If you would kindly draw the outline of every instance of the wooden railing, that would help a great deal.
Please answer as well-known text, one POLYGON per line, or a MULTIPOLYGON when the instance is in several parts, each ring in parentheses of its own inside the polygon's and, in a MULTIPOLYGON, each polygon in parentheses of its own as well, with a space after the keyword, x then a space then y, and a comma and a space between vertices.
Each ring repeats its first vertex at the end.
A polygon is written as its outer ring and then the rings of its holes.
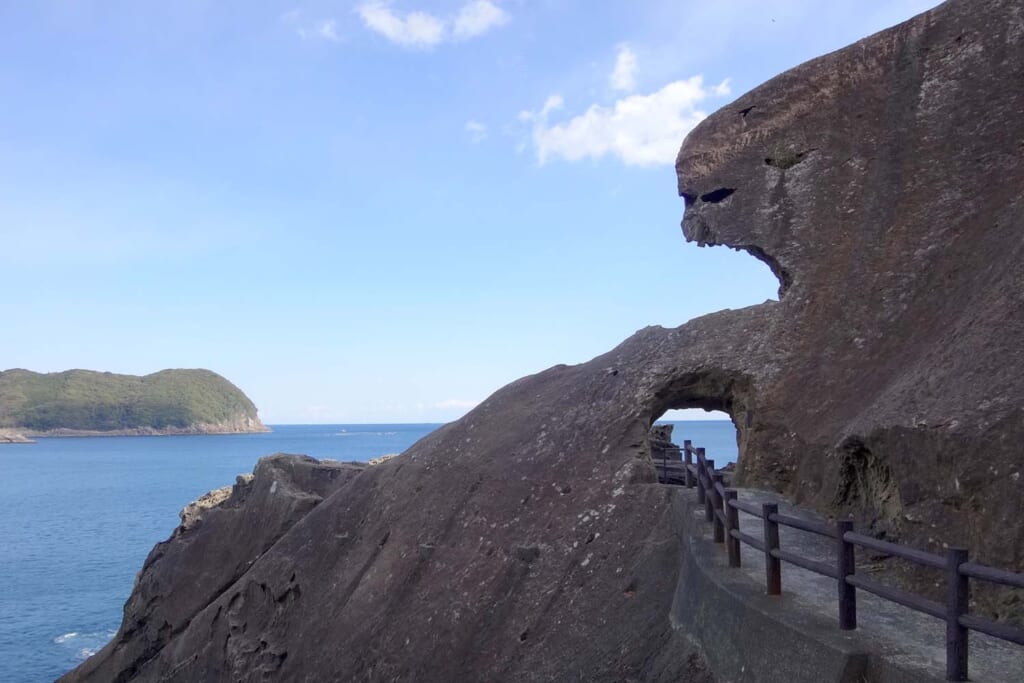
POLYGON ((778 505, 773 503, 755 504, 739 500, 737 490, 724 486, 722 473, 716 472, 714 461, 706 457, 704 448, 694 448, 688 439, 680 451, 680 462, 662 457, 659 462, 663 481, 697 489, 697 500, 705 509, 705 520, 713 524, 713 541, 726 545, 729 567, 741 567, 741 545, 745 544, 764 554, 767 595, 781 595, 781 563, 786 562, 837 581, 839 629, 850 630, 857 628, 857 589, 865 590, 884 599, 943 620, 946 625, 946 680, 966 682, 968 670, 968 632, 972 630, 1024 646, 1024 629, 969 614, 970 578, 1010 587, 1024 588, 1024 574, 1004 571, 969 561, 967 548, 949 547, 944 556, 877 539, 854 531, 853 522, 847 519, 826 523, 779 513, 778 505), (856 574, 855 550, 857 546, 897 557, 944 573, 946 585, 945 601, 938 602, 856 574), (790 527, 835 540, 835 557, 832 563, 806 558, 780 547, 779 526, 790 527), (742 532, 738 521, 740 510, 761 519, 763 532, 761 538, 742 532))

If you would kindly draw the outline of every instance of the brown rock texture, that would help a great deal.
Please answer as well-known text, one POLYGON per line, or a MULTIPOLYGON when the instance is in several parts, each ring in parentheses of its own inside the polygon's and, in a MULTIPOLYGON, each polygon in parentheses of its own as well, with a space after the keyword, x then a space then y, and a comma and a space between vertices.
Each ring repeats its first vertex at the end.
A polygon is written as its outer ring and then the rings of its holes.
MULTIPOLYGON (((743 483, 776 488, 825 511, 854 510, 884 533, 925 548, 968 540, 977 558, 1009 569, 1024 566, 1024 529, 1018 515, 1024 429, 1024 87, 1024 7, 1019 0, 956 1, 779 76, 711 116, 685 141, 678 160, 679 189, 688 203, 683 226, 687 239, 744 249, 767 262, 781 279, 781 300, 698 318, 677 329, 645 328, 605 355, 579 366, 557 366, 507 385, 462 419, 433 433, 393 460, 323 482, 315 461, 261 461, 253 483, 151 553, 125 609, 125 622, 112 644, 66 677, 66 681, 559 680, 710 680, 684 634, 668 618, 679 570, 680 526, 651 465, 648 429, 667 408, 726 409, 738 428, 741 450, 738 477, 743 483)), ((1011 608, 1010 597, 994 596, 995 609, 1011 608)))
POLYGON ((677 159, 679 190, 689 204, 682 224, 687 239, 746 250, 766 262, 780 279, 780 302, 765 306, 765 327, 745 330, 771 357, 733 397, 732 415, 742 437, 739 482, 776 489, 825 511, 853 511, 878 532, 940 552, 943 543, 968 545, 982 560, 1008 568, 1024 567, 1024 532, 1016 511, 1022 496, 1024 407, 1024 4, 1018 0, 951 2, 901 25, 778 76, 705 120, 688 138, 677 159))
MULTIPOLYGON (((181 511, 181 524, 169 539, 153 548, 137 577, 131 596, 125 606, 125 618, 113 641, 69 675, 70 680, 130 680, 137 675, 149 659, 171 645, 175 636, 188 626, 193 617, 241 577, 302 518, 328 495, 363 470, 361 465, 315 460, 306 456, 279 454, 260 459, 253 475, 240 475, 235 485, 206 494, 181 511)), ((284 592, 274 597, 284 600, 301 590, 288 582, 284 592)), ((274 651, 262 653, 272 660, 274 651)))

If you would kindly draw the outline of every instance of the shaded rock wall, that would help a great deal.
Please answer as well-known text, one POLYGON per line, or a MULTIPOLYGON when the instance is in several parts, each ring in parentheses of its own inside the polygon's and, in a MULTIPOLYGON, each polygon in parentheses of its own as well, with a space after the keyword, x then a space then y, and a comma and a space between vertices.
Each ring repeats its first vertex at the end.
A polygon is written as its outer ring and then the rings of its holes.
MULTIPOLYGON (((421 440, 403 455, 353 475, 298 517, 224 563, 203 557, 173 565, 187 550, 186 533, 155 550, 126 609, 126 621, 115 642, 69 676, 69 680, 705 680, 700 658, 668 618, 679 571, 679 523, 652 468, 647 430, 669 408, 698 407, 728 411, 740 432, 740 477, 749 484, 773 486, 823 509, 856 509, 879 529, 925 547, 968 538, 982 560, 1021 568, 1024 534, 1011 502, 1020 499, 1024 302, 1022 168, 1024 28, 1020 1, 995 0, 984 3, 957 1, 780 76, 713 115, 686 140, 678 160, 680 188, 688 204, 683 227, 688 239, 743 248, 766 261, 781 278, 781 301, 701 317, 677 329, 647 328, 587 364, 555 367, 511 383, 464 417, 421 440), (173 597, 194 590, 197 594, 179 614, 173 597)), ((230 529, 210 545, 236 543, 230 529)))
POLYGON ((853 510, 877 529, 923 546, 966 542, 986 560, 1009 567, 1024 566, 1021 524, 1008 519, 1008 511, 1020 497, 1024 414, 1024 85, 1024 2, 1006 0, 981 3, 953 2, 843 50, 798 67, 753 90, 705 121, 689 136, 677 159, 679 190, 689 204, 682 227, 688 240, 743 249, 766 261, 780 278, 780 302, 772 309, 771 364, 759 372, 756 391, 741 422, 741 481, 776 488, 822 509, 853 510))

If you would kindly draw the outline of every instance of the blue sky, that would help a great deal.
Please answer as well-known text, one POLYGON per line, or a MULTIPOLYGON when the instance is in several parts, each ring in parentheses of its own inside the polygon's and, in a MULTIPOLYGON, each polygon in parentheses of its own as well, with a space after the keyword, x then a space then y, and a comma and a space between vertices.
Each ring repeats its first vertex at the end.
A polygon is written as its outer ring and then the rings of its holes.
POLYGON ((280 2, 183 0, 176 2, 0 1, 0 367, 53 371, 77 367, 141 374, 168 367, 207 367, 225 375, 253 397, 267 423, 445 421, 459 416, 503 384, 551 365, 587 361, 649 323, 673 327, 702 314, 774 298, 777 284, 765 266, 743 253, 690 246, 682 240, 672 161, 685 133, 705 115, 781 71, 937 5, 933 0, 786 1, 398 0, 391 2, 280 2))

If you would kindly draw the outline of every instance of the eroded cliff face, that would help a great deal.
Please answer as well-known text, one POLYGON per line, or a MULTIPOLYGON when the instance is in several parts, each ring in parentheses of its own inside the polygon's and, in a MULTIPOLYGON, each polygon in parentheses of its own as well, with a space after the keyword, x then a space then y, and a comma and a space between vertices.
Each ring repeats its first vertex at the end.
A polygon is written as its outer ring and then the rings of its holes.
MULTIPOLYGON (((71 680, 127 681, 135 677, 151 657, 168 647, 193 618, 247 572, 254 563, 327 496, 362 471, 364 466, 312 459, 306 456, 278 454, 260 459, 253 475, 239 475, 235 485, 208 493, 181 510, 181 524, 169 539, 153 548, 136 578, 132 594, 124 609, 124 621, 111 643, 71 674, 71 680)), ((274 597, 277 601, 288 599, 297 588, 290 586, 274 597)), ((274 660, 273 650, 254 653, 256 659, 274 660)))
MULTIPOLYGON (((1020 160, 1024 147, 1024 22, 1021 1, 995 0, 985 3, 955 2, 775 78, 712 116, 687 139, 679 156, 680 191, 687 197, 686 238, 745 249, 766 261, 781 278, 782 300, 698 318, 677 329, 647 328, 588 364, 555 367, 502 388, 467 416, 425 438, 401 456, 347 478, 286 525, 265 524, 281 515, 272 496, 243 523, 214 534, 207 522, 155 549, 126 608, 126 621, 117 639, 67 680, 707 680, 700 661, 668 619, 679 566, 679 530, 649 458, 648 428, 667 408, 695 406, 729 411, 740 432, 742 480, 778 488, 822 509, 855 509, 879 529, 925 547, 968 539, 978 558, 1020 569, 1024 535, 1012 501, 1020 501, 1024 300, 1024 182, 1020 160), (189 548, 187 537, 207 529, 219 553, 250 534, 266 534, 228 562, 189 548)), ((300 510, 301 485, 288 509, 300 510)))
POLYGON ((1024 41, 1024 2, 999 1, 982 3, 954 2, 775 78, 710 117, 689 136, 677 159, 679 190, 689 205, 682 225, 687 239, 744 249, 767 262, 780 280, 780 302, 772 311, 774 371, 760 374, 750 411, 739 425, 743 437, 742 482, 779 489, 824 510, 853 510, 879 530, 922 546, 939 547, 939 542, 966 543, 988 561, 1015 568, 1024 565, 1022 525, 1010 519, 1022 493, 1024 417, 1024 41))

